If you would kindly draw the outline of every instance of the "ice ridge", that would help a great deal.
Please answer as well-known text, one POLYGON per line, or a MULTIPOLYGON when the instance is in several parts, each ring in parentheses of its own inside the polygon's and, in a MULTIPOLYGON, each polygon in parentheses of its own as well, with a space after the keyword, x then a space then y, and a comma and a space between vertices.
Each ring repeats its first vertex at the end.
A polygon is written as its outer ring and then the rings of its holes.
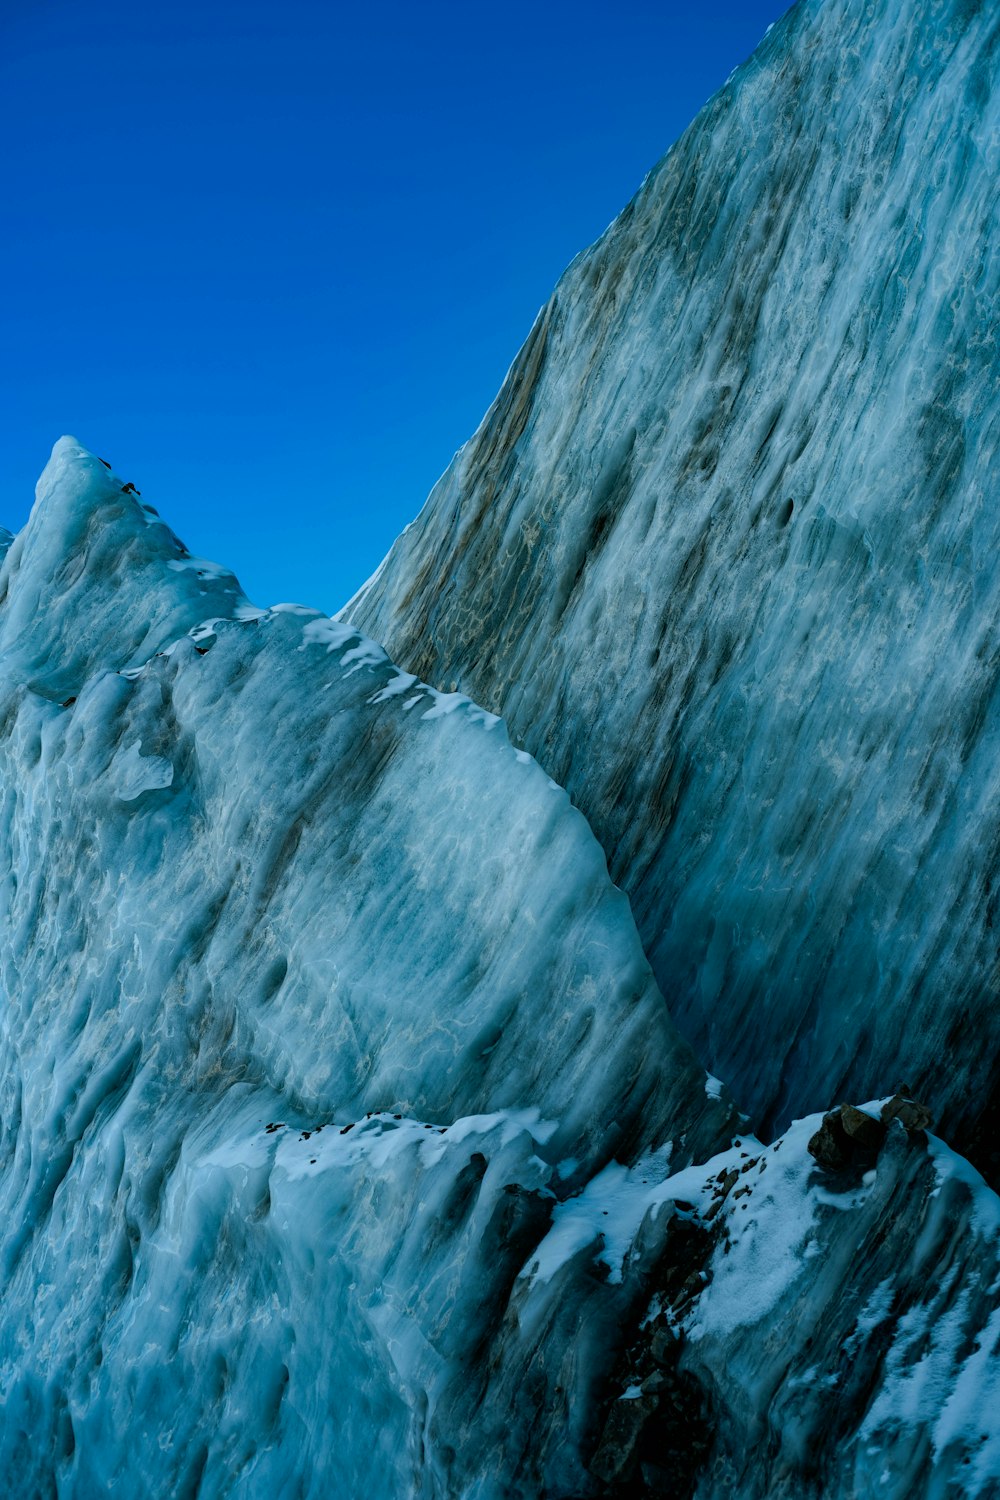
MULTIPOLYGON (((732 1105, 707 1095, 704 1073, 673 1027, 621 894, 583 817, 533 759, 511 747, 502 723, 463 697, 423 687, 357 631, 297 605, 254 610, 229 572, 197 561, 101 461, 67 438, 56 445, 31 516, 0 571, 0 1270, 0 1477, 7 1494, 248 1496, 464 1492, 494 1449, 494 1494, 575 1482, 579 1435, 551 1396, 548 1439, 527 1439, 547 1398, 526 1375, 554 1311, 526 1332, 510 1299, 525 1259, 546 1232, 553 1207, 609 1162, 660 1147, 680 1161, 714 1148, 732 1127, 732 1105), (466 1453, 462 1434, 478 1421, 483 1441, 466 1453), (488 1397, 490 1437, 474 1408, 488 1397)), ((584 1414, 600 1358, 564 1387, 584 1414)))

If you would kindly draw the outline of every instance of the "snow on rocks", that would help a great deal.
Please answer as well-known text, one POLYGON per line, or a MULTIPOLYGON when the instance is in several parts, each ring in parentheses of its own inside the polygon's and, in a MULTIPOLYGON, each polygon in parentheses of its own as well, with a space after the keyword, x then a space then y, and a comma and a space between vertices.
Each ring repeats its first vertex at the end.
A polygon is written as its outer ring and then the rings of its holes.
POLYGON ((745 1135, 708 1161, 671 1174, 666 1151, 626 1168, 612 1163, 571 1199, 554 1205, 551 1227, 520 1276, 535 1294, 582 1262, 603 1273, 607 1286, 641 1286, 646 1308, 613 1371, 588 1470, 608 1486, 644 1484, 651 1494, 799 1498, 815 1481, 824 1500, 883 1494, 902 1500, 924 1492, 987 1496, 1000 1477, 1000 1447, 995 1420, 1000 1329, 1000 1201, 975 1170, 934 1137, 901 1124, 890 1098, 855 1107, 873 1125, 884 1112, 889 1122, 868 1171, 860 1159, 831 1173, 810 1150, 821 1116, 803 1118, 769 1146, 745 1135))
MULTIPOLYGON (((696 1494, 797 1499, 815 1483, 825 1500, 880 1494, 903 1500, 917 1494, 989 1495, 1000 1480, 1000 1438, 995 1421, 1000 1328, 1000 1201, 975 1170, 940 1142, 891 1118, 873 1169, 832 1176, 808 1150, 822 1119, 815 1115, 796 1123, 768 1148, 744 1137, 700 1169, 692 1167, 647 1194, 650 1216, 668 1199, 675 1206, 646 1277, 651 1295, 646 1318, 617 1368, 618 1389, 640 1387, 645 1406, 609 1416, 593 1462, 599 1471, 622 1479, 642 1472, 655 1493, 675 1493, 690 1456, 675 1418, 679 1407, 706 1476, 696 1494)), ((860 1108, 874 1120, 887 1100, 860 1108)))

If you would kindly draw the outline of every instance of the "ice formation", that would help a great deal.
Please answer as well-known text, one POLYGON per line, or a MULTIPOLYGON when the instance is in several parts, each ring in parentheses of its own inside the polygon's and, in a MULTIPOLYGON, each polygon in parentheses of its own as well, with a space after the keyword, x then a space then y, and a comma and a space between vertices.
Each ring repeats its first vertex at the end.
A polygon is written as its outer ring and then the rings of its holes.
MULTIPOLYGON (((228 572, 197 558, 97 459, 66 438, 56 445, 27 528, 9 547, 0 578, 0 974, 6 1006, 0 1044, 1 1475, 16 1496, 121 1494, 290 1496, 433 1493, 500 1444, 490 1492, 579 1465, 554 1385, 569 1312, 551 1305, 557 1290, 510 1293, 555 1207, 610 1161, 660 1147, 677 1163, 717 1147, 734 1118, 670 1023, 628 911, 583 816, 531 758, 512 749, 501 723, 463 698, 427 690, 354 630, 295 605, 255 611, 228 572), (488 1385, 489 1403, 474 1450, 461 1442, 488 1385), (545 1335, 553 1370, 528 1375, 535 1344, 545 1335), (538 1407, 550 1411, 549 1448, 538 1429, 538 1407)), ((600 1355, 563 1377, 565 1400, 583 1403, 602 1366, 600 1355)))
MULTIPOLYGON (((617 1393, 591 1465, 620 1494, 750 1500, 858 1500, 996 1494, 1000 1478, 1000 1201, 972 1168, 933 1136, 924 1138, 894 1124, 870 1169, 841 1175, 821 1172, 807 1148, 821 1117, 800 1120, 768 1147, 746 1136, 705 1165, 686 1169, 655 1186, 623 1173, 618 1192, 633 1202, 615 1206, 628 1224, 672 1208, 654 1271, 648 1313, 618 1370, 617 1393)), ((581 1196, 593 1209, 600 1200, 600 1177, 581 1196)))
POLYGON ((485 422, 352 608, 400 664, 353 624, 294 604, 256 609, 227 570, 192 555, 140 496, 70 438, 57 443, 24 532, 0 534, 0 1491, 21 1500, 635 1500, 996 1500, 1000 1483, 1000 1199, 947 1138, 995 1164, 997 812, 997 528, 989 470, 1000 428, 995 338, 999 21, 976 0, 800 0, 558 286, 485 422), (938 1108, 938 1137, 900 1073, 938 1108))
POLYGON ((1000 1479, 1000 1444, 993 1424, 1000 1331, 1000 1203, 969 1165, 940 1142, 895 1123, 868 1171, 825 1174, 806 1149, 815 1118, 765 1148, 742 1132, 722 1083, 704 1072, 672 1026, 630 916, 581 813, 490 713, 424 686, 354 629, 295 605, 255 610, 228 572, 197 558, 96 459, 63 438, 40 482, 36 507, 0 570, 0 977, 6 1003, 0 1037, 0 1488, 14 1496, 280 1499, 449 1497, 802 1496, 820 1473, 824 1498, 954 1493, 981 1500, 1000 1479))
POLYGON ((573 262, 541 313, 494 406, 348 613, 410 670, 494 709, 586 813, 624 889, 671 1012, 704 1061, 765 1130, 839 1097, 870 1097, 906 1078, 986 1170, 1000 1173, 1000 1011, 995 1003, 1000 850, 998 737, 1000 323, 1000 24, 995 5, 967 0, 799 0, 662 161, 602 239, 573 262))

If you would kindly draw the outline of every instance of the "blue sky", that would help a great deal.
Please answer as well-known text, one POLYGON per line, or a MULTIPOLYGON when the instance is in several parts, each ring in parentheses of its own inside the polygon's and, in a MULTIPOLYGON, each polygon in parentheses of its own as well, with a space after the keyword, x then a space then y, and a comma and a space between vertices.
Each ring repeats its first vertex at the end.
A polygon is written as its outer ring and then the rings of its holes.
POLYGON ((193 549, 233 567, 257 603, 294 599, 333 612, 370 573, 488 406, 540 306, 568 261, 616 216, 648 170, 786 7, 782 0, 713 0, 712 5, 512 1, 502 6, 372 3, 363 8, 313 0, 160 0, 0 0, 0 97, 6 210, 0 265, 6 312, 0 330, 0 379, 6 459, 0 521, 15 530, 26 520, 35 481, 56 436, 70 431, 135 483, 193 549))

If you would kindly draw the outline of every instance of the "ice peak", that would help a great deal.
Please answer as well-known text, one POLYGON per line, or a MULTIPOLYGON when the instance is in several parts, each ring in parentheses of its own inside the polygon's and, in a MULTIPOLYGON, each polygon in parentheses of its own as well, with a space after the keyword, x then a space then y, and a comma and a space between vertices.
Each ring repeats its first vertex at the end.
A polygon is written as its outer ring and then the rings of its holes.
POLYGON ((89 451, 74 436, 64 435, 55 442, 35 489, 36 507, 55 507, 62 513, 76 512, 88 516, 98 505, 111 503, 127 513, 134 505, 148 515, 148 507, 142 507, 136 486, 120 478, 106 460, 89 451))
POLYGON ((54 443, 50 456, 36 484, 32 518, 44 516, 46 530, 51 531, 55 525, 62 533, 65 550, 72 550, 80 538, 81 527, 86 530, 91 516, 100 508, 110 505, 128 510, 128 502, 135 503, 131 490, 127 491, 107 463, 89 451, 72 436, 64 435, 54 443), (119 495, 125 499, 126 505, 120 506, 119 495))
POLYGON ((68 464, 78 465, 82 468, 102 468, 105 473, 109 472, 107 465, 102 465, 95 455, 88 450, 72 435, 64 434, 53 445, 49 459, 36 485, 36 499, 40 497, 53 483, 57 474, 68 464))
POLYGON ((122 669, 137 665, 208 617, 230 619, 249 605, 236 578, 229 571, 191 557, 185 545, 142 499, 135 484, 118 476, 106 460, 90 452, 70 435, 58 439, 36 487, 36 501, 26 527, 9 545, 0 580, 0 671, 44 692, 69 693, 97 666, 122 669))

